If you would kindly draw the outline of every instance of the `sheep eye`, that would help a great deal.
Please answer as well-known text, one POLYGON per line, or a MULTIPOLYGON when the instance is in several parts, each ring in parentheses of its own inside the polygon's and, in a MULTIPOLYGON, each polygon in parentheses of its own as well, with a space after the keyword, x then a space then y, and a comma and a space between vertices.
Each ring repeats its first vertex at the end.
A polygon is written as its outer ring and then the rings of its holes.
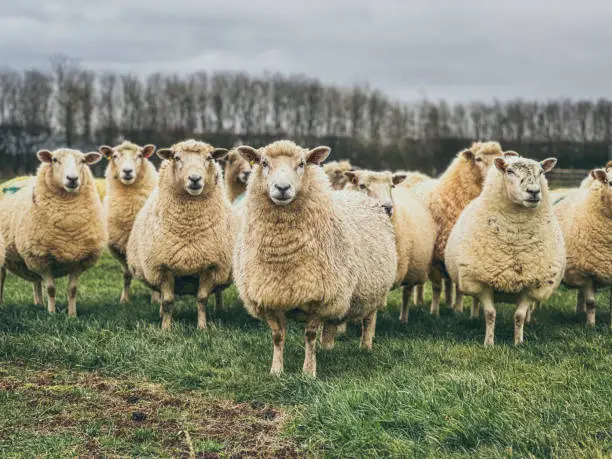
POLYGON ((268 168, 269 166, 269 164, 267 160, 262 160, 261 165, 263 166, 261 167, 268 168))
POLYGON ((139 153, 137 156, 138 160, 139 159, 143 157, 142 153, 139 153))
POLYGON ((234 163, 234 159, 232 157, 229 161, 229 164, 233 164, 234 163))
POLYGON ((507 170, 507 175, 511 175, 511 176, 515 175, 514 171, 510 169, 507 170))
POLYGON ((397 185, 393 184, 392 183, 391 188, 395 188, 396 186, 397 185))
POLYGON ((298 164, 298 168, 304 168, 305 166, 305 162, 303 160, 298 164))
POLYGON ((359 184, 359 188, 363 190, 364 189, 366 189, 366 185, 364 184, 359 184))
POLYGON ((482 158, 478 157, 476 158, 475 159, 476 162, 481 162, 483 161, 482 158))

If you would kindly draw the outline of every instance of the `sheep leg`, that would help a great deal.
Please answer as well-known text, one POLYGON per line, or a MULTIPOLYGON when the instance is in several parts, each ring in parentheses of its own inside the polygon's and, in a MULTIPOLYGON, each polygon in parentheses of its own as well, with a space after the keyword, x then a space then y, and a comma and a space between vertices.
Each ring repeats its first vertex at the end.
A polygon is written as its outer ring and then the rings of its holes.
POLYGON ((424 303, 424 284, 418 284, 415 289, 414 304, 419 305, 425 304, 424 303))
POLYGON ((123 288, 120 299, 120 303, 123 304, 130 302, 130 288, 133 277, 126 263, 122 261, 120 261, 123 274, 123 288))
POLYGON ((166 330, 170 329, 172 321, 172 308, 174 300, 174 276, 170 273, 166 273, 163 278, 160 288, 161 292, 161 305, 162 325, 162 329, 166 330))
POLYGON ((433 315, 439 316, 439 307, 441 294, 442 290, 442 284, 432 282, 432 301, 431 305, 430 312, 433 315))
POLYGON ((463 313, 463 300, 464 294, 460 291, 459 286, 457 283, 455 286, 455 301, 454 306, 453 308, 456 313, 461 314, 463 313))
POLYGON ((38 306, 42 305, 43 304, 43 300, 42 281, 40 280, 33 282, 33 288, 34 304, 38 306))
POLYGON ((223 309, 223 294, 221 290, 220 290, 215 293, 215 301, 214 312, 219 311, 223 309))
POLYGON ((407 286, 403 286, 402 291, 402 301, 399 320, 404 323, 408 322, 409 315, 410 297, 412 293, 414 288, 407 286))
POLYGON ((329 323, 324 321, 322 334, 321 339, 321 348, 328 350, 333 348, 335 344, 335 338, 337 331, 338 327, 334 324, 329 323))
POLYGON ((448 279, 444 279, 445 300, 447 305, 451 307, 454 303, 453 298, 453 292, 454 292, 452 280, 448 279))
POLYGON ((578 289, 577 292, 576 313, 577 314, 585 313, 586 311, 586 306, 584 293, 582 289, 578 289))
POLYGON ((522 344, 524 339, 524 324, 526 320, 527 315, 531 308, 532 302, 526 298, 521 298, 518 303, 517 308, 514 314, 514 344, 517 345, 522 344))
POLYGON ((2 266, 0 269, 0 303, 3 303, 4 287, 6 276, 6 267, 2 266))
POLYGON ((584 287, 583 294, 585 299, 586 313, 586 326, 594 326, 596 321, 596 316, 595 312, 596 308, 595 297, 595 291, 592 282, 589 282, 585 288, 584 287))
POLYGON ((56 313, 56 301, 55 296, 56 294, 55 281, 53 277, 48 275, 44 277, 45 285, 46 283, 47 297, 47 307, 49 313, 56 313))
POLYGON ((286 332, 286 319, 284 314, 279 312, 280 313, 270 313, 266 316, 266 320, 272 331, 272 337, 274 349, 273 352, 273 359, 270 374, 279 375, 284 372, 284 358, 283 356, 286 332))
POLYGON ((206 312, 206 308, 208 300, 210 293, 213 288, 213 282, 211 278, 209 272, 200 277, 197 296, 198 318, 198 329, 204 329, 207 327, 206 312))
POLYGON ((71 317, 77 317, 76 303, 78 280, 81 273, 80 272, 76 272, 69 275, 68 290, 68 315, 71 317))
POLYGON ((478 298, 473 296, 472 301, 472 305, 471 309, 470 318, 479 318, 480 314, 480 302, 478 298))
POLYGON ((361 339, 360 348, 365 349, 371 350, 373 345, 373 339, 375 334, 375 330, 377 315, 377 311, 374 311, 362 320, 362 334, 361 339))
POLYGON ((529 324, 530 323, 531 323, 532 318, 532 314, 539 305, 539 302, 535 301, 536 302, 530 303, 530 307, 527 310, 525 319, 525 323, 529 324))
POLYGON ((305 358, 303 366, 303 373, 316 378, 316 341, 317 331, 321 325, 321 321, 320 318, 315 317, 309 319, 305 327, 305 358))
POLYGON ((484 346, 490 346, 494 345, 494 337, 496 314, 492 291, 486 290, 480 294, 479 298, 484 308, 485 324, 485 335, 484 346))

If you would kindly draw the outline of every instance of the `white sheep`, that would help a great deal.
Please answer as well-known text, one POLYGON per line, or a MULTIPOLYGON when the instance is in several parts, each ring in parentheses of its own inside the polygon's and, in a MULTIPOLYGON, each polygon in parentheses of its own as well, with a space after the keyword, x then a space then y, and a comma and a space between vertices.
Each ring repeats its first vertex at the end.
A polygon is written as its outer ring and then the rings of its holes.
POLYGON ((445 252, 445 260, 448 273, 463 293, 477 297, 484 308, 486 326, 485 345, 493 345, 496 314, 494 300, 516 301, 514 340, 515 344, 523 343, 523 326, 527 312, 533 302, 544 301, 551 295, 561 282, 565 265, 565 250, 560 228, 550 202, 547 182, 544 174, 550 171, 556 164, 556 159, 549 158, 539 163, 531 159, 516 157, 499 157, 494 160, 495 167, 489 172, 481 195, 467 206, 451 232, 445 252))
POLYGON ((236 149, 231 149, 225 159, 224 177, 226 193, 231 203, 243 197, 245 192, 249 177, 252 171, 252 165, 241 156, 236 149))
POLYGON ((283 371, 283 355, 286 327, 286 315, 291 312, 299 312, 306 320, 304 373, 316 375, 315 343, 318 329, 324 320, 323 345, 331 348, 338 321, 362 320, 362 347, 371 349, 375 328, 377 310, 385 306, 388 292, 394 281, 396 266, 395 242, 392 225, 380 203, 360 193, 333 191, 323 170, 318 166, 330 153, 329 147, 318 147, 308 151, 289 141, 277 141, 258 151, 244 145, 237 149, 247 160, 255 164, 244 201, 244 219, 238 237, 234 254, 235 283, 248 312, 255 317, 266 320, 272 330, 274 353, 271 372, 276 375, 283 371))
POLYGON ((89 165, 97 163, 102 157, 98 152, 83 153, 70 149, 59 149, 54 151, 40 150, 37 155, 41 162, 33 185, 25 187, 12 196, 6 196, 0 200, 0 223, 7 247, 6 258, 6 268, 15 274, 34 283, 35 304, 42 304, 42 282, 45 282, 48 299, 48 311, 53 314, 56 310, 55 293, 55 279, 69 275, 68 290, 68 315, 76 316, 76 298, 79 276, 98 261, 106 244, 107 237, 102 212, 102 207, 89 165))

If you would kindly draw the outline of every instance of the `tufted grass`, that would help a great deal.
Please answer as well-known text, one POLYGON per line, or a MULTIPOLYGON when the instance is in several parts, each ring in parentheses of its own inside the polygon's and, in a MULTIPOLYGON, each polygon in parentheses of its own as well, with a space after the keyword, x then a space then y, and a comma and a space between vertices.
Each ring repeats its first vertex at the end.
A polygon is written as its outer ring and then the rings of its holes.
POLYGON ((334 350, 318 352, 318 380, 299 375, 303 359, 302 329, 293 322, 288 333, 285 357, 286 374, 280 379, 268 375, 272 348, 268 327, 245 314, 233 288, 225 293, 226 309, 215 314, 209 307, 209 331, 196 331, 196 310, 191 297, 179 300, 172 332, 160 331, 157 306, 150 305, 146 288, 136 283, 132 304, 118 305, 121 281, 119 268, 108 255, 97 266, 83 275, 79 291, 78 320, 65 316, 65 280, 59 284, 59 314, 50 317, 42 308, 33 306, 30 286, 11 275, 7 281, 5 302, 0 308, 0 456, 51 456, 86 455, 169 456, 199 454, 208 457, 237 455, 355 457, 395 456, 462 457, 609 457, 612 453, 612 334, 609 329, 608 292, 599 294, 598 327, 589 331, 573 313, 575 294, 562 290, 535 314, 535 322, 525 327, 525 346, 512 346, 512 306, 499 306, 495 348, 483 348, 484 323, 455 316, 443 305, 440 320, 432 318, 424 307, 412 308, 409 325, 398 323, 399 291, 390 296, 388 309, 380 314, 372 353, 358 350, 358 326, 351 326, 347 335, 340 337, 334 350))

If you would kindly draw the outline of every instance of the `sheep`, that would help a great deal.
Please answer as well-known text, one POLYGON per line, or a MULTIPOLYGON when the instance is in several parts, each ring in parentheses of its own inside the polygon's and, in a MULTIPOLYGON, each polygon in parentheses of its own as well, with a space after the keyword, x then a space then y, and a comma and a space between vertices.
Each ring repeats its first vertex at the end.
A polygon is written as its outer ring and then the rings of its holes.
POLYGON ((227 150, 194 140, 186 140, 156 152, 163 161, 159 170, 159 177, 157 185, 136 217, 128 242, 127 251, 128 266, 133 276, 141 280, 155 291, 161 293, 161 304, 162 330, 170 329, 172 320, 172 307, 175 295, 192 294, 197 295, 198 320, 197 325, 200 330, 206 328, 206 305, 209 295, 222 290, 231 284, 232 254, 235 237, 235 220, 222 180, 222 172, 217 162, 227 154, 227 150))
POLYGON ((333 161, 326 163, 323 167, 324 172, 326 173, 328 177, 332 187, 336 190, 342 190, 345 186, 347 182, 347 178, 344 174, 345 172, 353 170, 351 163, 347 160, 342 160, 338 161, 333 161))
POLYGON ((445 252, 446 267, 451 278, 465 294, 476 296, 484 308, 486 328, 484 345, 493 345, 496 313, 494 299, 517 302, 517 308, 515 313, 514 344, 523 343, 523 326, 527 313, 533 302, 545 301, 560 284, 565 269, 565 249, 561 230, 553 211, 545 175, 556 165, 556 158, 549 158, 539 163, 531 159, 516 157, 499 157, 494 160, 495 167, 489 171, 482 194, 466 207, 450 234, 445 252))
POLYGON ((388 292, 394 282, 396 265, 395 240, 391 223, 380 203, 361 193, 332 189, 326 175, 318 165, 329 155, 330 147, 322 146, 307 150, 290 141, 282 140, 268 145, 259 151, 243 145, 237 149, 246 160, 255 163, 244 200, 244 217, 238 236, 234 253, 235 284, 247 310, 254 317, 266 320, 272 331, 274 349, 271 373, 277 375, 283 372, 283 355, 286 327, 286 313, 300 313, 306 319, 304 373, 316 377, 315 343, 318 329, 324 320, 322 344, 326 349, 332 347, 337 323, 358 319, 362 321, 361 348, 371 349, 375 328, 377 310, 385 306, 388 292))
MULTIPOLYGON (((595 180, 590 172, 581 182, 579 186, 580 189, 590 188, 590 187, 595 180)), ((608 169, 612 169, 612 160, 607 162, 603 169, 608 173, 608 169)))
POLYGON ((226 192, 228 198, 232 203, 238 199, 241 199, 244 195, 249 177, 252 171, 252 165, 241 156, 235 148, 229 151, 225 161, 224 176, 226 192))
POLYGON ((435 239, 435 225, 429 213, 422 204, 413 197, 407 188, 398 187, 406 177, 404 173, 376 172, 363 170, 344 173, 349 181, 344 189, 361 191, 381 202, 383 207, 390 216, 392 221, 396 238, 397 267, 395 280, 393 288, 403 287, 400 321, 407 322, 409 313, 409 300, 412 289, 417 285, 422 286, 427 280, 430 269, 435 239))
POLYGON ((130 288, 132 277, 127 264, 126 253, 128 239, 136 216, 155 187, 157 180, 157 172, 154 165, 149 161, 149 157, 155 152, 155 145, 149 144, 142 147, 128 141, 125 141, 114 147, 104 145, 99 147, 99 152, 109 161, 105 173, 107 193, 103 201, 104 214, 108 233, 108 248, 112 256, 120 263, 123 274, 123 288, 120 299, 120 303, 129 303, 130 288))
MULTIPOLYGON (((464 208, 480 194, 487 173, 495 158, 502 156, 503 152, 498 142, 474 142, 470 148, 460 152, 440 178, 436 180, 427 180, 420 183, 411 188, 412 192, 424 200, 436 224, 437 230, 436 241, 430 278, 432 282, 432 301, 430 310, 432 314, 438 315, 443 280, 445 282, 446 298, 449 305, 453 304, 452 292, 453 290, 444 265, 444 252, 449 234, 464 208)), ((462 296, 458 293, 454 307, 456 312, 463 312, 462 296)))
POLYGON ((42 282, 45 282, 48 299, 47 306, 49 313, 56 313, 55 279, 68 275, 68 316, 76 316, 76 298, 79 276, 86 270, 94 265, 102 254, 107 238, 103 217, 102 207, 89 166, 98 162, 102 158, 98 152, 83 153, 72 149, 63 148, 53 151, 41 150, 36 153, 41 163, 37 172, 35 182, 11 196, 6 196, 0 200, 0 222, 2 233, 6 241, 6 269, 33 283, 35 304, 42 304, 42 282))
POLYGON ((427 175, 417 171, 403 171, 399 170, 401 171, 396 171, 394 175, 400 176, 401 175, 405 176, 405 179, 399 183, 400 187, 409 189, 420 183, 426 181, 431 180, 431 177, 427 175))
POLYGON ((586 322, 588 326, 595 326, 595 302, 594 293, 597 288, 612 285, 612 260, 610 256, 612 245, 612 168, 595 169, 590 172, 592 179, 589 187, 583 188, 557 205, 555 211, 559 221, 566 245, 567 259, 567 264, 563 282, 569 287, 578 289, 578 297, 576 309, 576 313, 586 312, 586 322))

